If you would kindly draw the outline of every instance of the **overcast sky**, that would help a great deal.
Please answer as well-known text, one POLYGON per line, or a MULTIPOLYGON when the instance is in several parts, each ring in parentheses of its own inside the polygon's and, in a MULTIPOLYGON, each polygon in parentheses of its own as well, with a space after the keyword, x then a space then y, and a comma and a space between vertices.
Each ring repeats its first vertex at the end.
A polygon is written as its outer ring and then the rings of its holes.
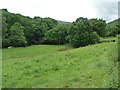
POLYGON ((102 18, 109 22, 118 18, 118 1, 120 0, 0 0, 0 9, 6 8, 10 12, 15 13, 19 13, 25 16, 33 17, 35 16, 39 16, 44 18, 45 17, 49 17, 53 18, 57 20, 67 21, 71 22, 76 20, 79 17, 96 18, 102 18))

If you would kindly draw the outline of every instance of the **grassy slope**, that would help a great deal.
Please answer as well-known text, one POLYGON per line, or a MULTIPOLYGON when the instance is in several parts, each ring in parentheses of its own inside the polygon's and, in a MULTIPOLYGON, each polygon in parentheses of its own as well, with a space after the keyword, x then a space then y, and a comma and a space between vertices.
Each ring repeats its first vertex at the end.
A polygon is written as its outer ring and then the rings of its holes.
POLYGON ((78 87, 82 88, 87 87, 100 87, 98 88, 107 87, 115 87, 117 83, 118 77, 118 70, 116 64, 115 66, 115 62, 117 59, 117 45, 114 41, 114 43, 104 43, 85 47, 76 49, 72 49, 64 51, 60 51, 63 50, 61 49, 68 48, 67 46, 49 46, 45 45, 39 46, 33 46, 25 48, 7 49, 3 49, 3 87, 54 87, 78 87))
POLYGON ((118 19, 115 20, 107 24, 107 27, 116 27, 114 26, 118 25, 118 19))

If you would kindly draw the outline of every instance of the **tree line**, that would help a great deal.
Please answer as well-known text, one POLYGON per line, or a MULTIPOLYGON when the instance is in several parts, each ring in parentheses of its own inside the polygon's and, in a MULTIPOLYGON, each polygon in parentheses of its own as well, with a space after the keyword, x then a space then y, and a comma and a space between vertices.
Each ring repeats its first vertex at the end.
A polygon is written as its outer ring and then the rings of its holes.
POLYGON ((20 47, 37 44, 57 44, 55 45, 65 44, 67 43, 74 47, 86 46, 87 45, 98 43, 100 42, 100 37, 114 36, 118 34, 117 32, 119 31, 117 27, 120 27, 119 25, 111 31, 111 28, 107 28, 106 30, 106 21, 102 19, 98 19, 94 18, 95 19, 89 19, 81 17, 76 19, 77 20, 71 23, 58 23, 60 22, 56 20, 48 17, 49 18, 45 18, 37 17, 31 18, 27 16, 23 16, 19 14, 16 14, 8 12, 7 9, 2 9, 2 47, 5 48, 11 46, 16 47, 20 47))

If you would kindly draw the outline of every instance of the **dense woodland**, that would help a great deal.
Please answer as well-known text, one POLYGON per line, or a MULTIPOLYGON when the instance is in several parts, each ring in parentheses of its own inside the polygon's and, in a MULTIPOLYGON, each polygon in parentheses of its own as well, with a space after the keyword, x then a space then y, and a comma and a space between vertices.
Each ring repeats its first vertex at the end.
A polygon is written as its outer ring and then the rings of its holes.
MULTIPOLYGON (((120 34, 120 25, 117 24, 113 26, 110 25, 110 23, 106 23, 106 21, 102 19, 95 19, 97 18, 89 19, 81 17, 77 18, 76 21, 69 23, 71 22, 60 22, 60 21, 47 17, 49 18, 45 18, 37 17, 31 18, 27 16, 23 16, 19 14, 16 14, 8 12, 7 9, 2 9, 2 47, 5 48, 9 47, 10 46, 16 47, 20 47, 32 45, 41 44, 53 44, 58 45, 65 44, 69 44, 74 47, 80 47, 93 44, 99 43, 101 37, 106 37, 115 36, 118 34, 120 34)), ((118 20, 117 21, 118 23, 118 20)))

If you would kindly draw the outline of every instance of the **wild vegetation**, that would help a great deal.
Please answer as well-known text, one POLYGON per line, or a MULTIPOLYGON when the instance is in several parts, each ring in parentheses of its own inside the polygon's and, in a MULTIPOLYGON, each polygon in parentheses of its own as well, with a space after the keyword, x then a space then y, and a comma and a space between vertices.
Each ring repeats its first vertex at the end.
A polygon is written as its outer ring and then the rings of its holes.
POLYGON ((119 32, 120 34, 120 24, 119 26, 116 22, 113 26, 111 25, 106 23, 106 21, 101 19, 97 19, 93 18, 94 19, 89 19, 81 17, 76 19, 76 21, 70 23, 68 22, 57 21, 57 20, 50 18, 46 18, 36 17, 32 18, 18 14, 11 13, 6 10, 8 9, 2 9, 3 17, 2 22, 2 44, 3 44, 2 46, 3 48, 11 46, 16 47, 20 47, 38 44, 57 44, 55 45, 65 44, 67 43, 74 47, 77 47, 86 46, 90 44, 92 44, 99 43, 100 39, 100 37, 116 36, 119 32), (17 45, 16 43, 17 41, 17 45))
POLYGON ((95 45, 87 46, 82 48, 74 49, 70 47, 62 45, 55 45, 57 46, 49 45, 38 45, 22 48, 7 49, 3 49, 3 87, 12 88, 21 88, 25 87, 30 88, 77 88, 117 88, 118 86, 118 76, 117 51, 117 44, 116 42, 112 42, 110 43, 106 43, 95 45))
POLYGON ((116 22, 119 22, 119 19, 109 23, 102 19, 95 19, 97 18, 89 19, 81 17, 77 18, 74 22, 66 22, 60 21, 50 18, 46 18, 36 17, 32 18, 18 14, 11 13, 6 10, 8 9, 2 9, 2 14, 3 12, 2 19, 2 50, 3 54, 2 61, 2 67, 3 71, 2 76, 2 80, 3 88, 61 88, 73 88, 71 87, 78 88, 119 88, 118 76, 119 70, 118 72, 120 57, 120 36, 117 34, 120 34, 120 25, 116 22))

